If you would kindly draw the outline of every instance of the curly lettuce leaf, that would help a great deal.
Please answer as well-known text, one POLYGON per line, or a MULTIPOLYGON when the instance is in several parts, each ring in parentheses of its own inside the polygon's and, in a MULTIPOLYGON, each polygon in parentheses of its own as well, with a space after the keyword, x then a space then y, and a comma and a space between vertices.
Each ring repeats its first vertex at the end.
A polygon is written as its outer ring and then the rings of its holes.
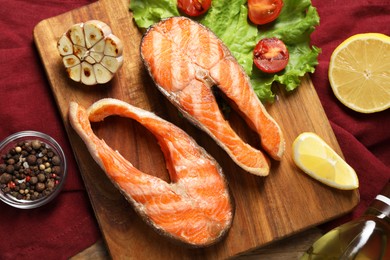
POLYGON ((138 27, 143 28, 147 28, 151 25, 161 20, 162 19, 174 16, 179 16, 179 12, 177 8, 177 0, 130 0, 130 8, 133 13, 134 19, 138 27))
MULTIPOLYGON (((309 72, 313 73, 318 62, 317 58, 321 50, 314 46, 310 46, 310 36, 319 22, 319 17, 317 11, 311 4, 311 0, 284 0, 284 5, 281 14, 274 22, 261 26, 256 26, 248 21, 248 17, 247 0, 212 0, 212 4, 210 10, 202 17, 196 19, 215 33, 226 45, 251 79, 251 83, 258 97, 263 101, 273 102, 275 95, 272 90, 274 82, 284 85, 287 91, 291 91, 299 86, 302 76, 309 72), (260 71, 253 64, 253 50, 255 46, 261 38, 278 37, 286 44, 290 54, 289 63, 283 71, 276 74, 267 74, 260 71)), ((172 16, 176 16, 180 15, 177 9, 177 0, 132 0, 130 4, 130 8, 133 12, 134 18, 138 26, 142 28, 146 28, 162 19, 172 16)))

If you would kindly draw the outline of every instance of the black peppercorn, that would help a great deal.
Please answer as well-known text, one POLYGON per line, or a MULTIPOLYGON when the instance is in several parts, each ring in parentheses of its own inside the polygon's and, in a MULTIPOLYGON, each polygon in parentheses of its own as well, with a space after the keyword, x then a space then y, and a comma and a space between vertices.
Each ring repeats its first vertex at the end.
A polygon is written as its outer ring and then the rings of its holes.
POLYGON ((46 188, 49 189, 53 189, 55 185, 55 183, 53 179, 49 179, 46 183, 46 188))
POLYGON ((13 174, 14 172, 14 166, 12 165, 7 165, 6 168, 6 172, 10 174, 13 174))
POLYGON ((21 182, 19 186, 21 190, 22 188, 23 190, 26 189, 26 185, 25 182, 22 182, 22 184, 21 182))
POLYGON ((31 177, 29 183, 30 181, 30 184, 34 185, 38 182, 38 178, 36 176, 32 176, 34 177, 31 177))
POLYGON ((57 174, 61 173, 61 169, 60 166, 53 166, 52 168, 52 172, 56 174, 57 174))
POLYGON ((19 171, 21 167, 21 163, 20 162, 16 162, 18 163, 14 164, 14 169, 18 171, 19 171))
POLYGON ((4 173, 6 170, 6 165, 4 164, 0 164, 0 173, 4 173))
POLYGON ((9 183, 12 179, 12 175, 11 175, 7 173, 4 173, 0 175, 0 182, 1 184, 5 184, 9 183))
POLYGON ((44 174, 42 173, 41 173, 37 175, 38 181, 40 182, 44 182, 46 178, 44 174))
POLYGON ((35 165, 37 160, 36 156, 31 154, 27 156, 26 160, 29 165, 35 165))
POLYGON ((57 166, 60 165, 60 161, 61 163, 59 156, 54 156, 53 155, 52 160, 53 165, 57 166))
POLYGON ((45 184, 40 182, 38 183, 37 183, 35 187, 36 191, 41 192, 46 188, 45 184))
POLYGON ((15 163, 15 160, 12 158, 11 158, 7 160, 7 164, 12 165, 16 164, 15 163))

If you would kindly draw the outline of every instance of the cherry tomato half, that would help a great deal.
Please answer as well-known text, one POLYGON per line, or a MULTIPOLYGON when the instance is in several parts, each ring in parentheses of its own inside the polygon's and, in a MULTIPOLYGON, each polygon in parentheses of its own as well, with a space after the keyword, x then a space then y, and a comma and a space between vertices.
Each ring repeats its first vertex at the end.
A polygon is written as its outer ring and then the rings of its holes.
POLYGON ((188 15, 189 16, 198 16, 207 12, 211 5, 211 0, 178 0, 177 2, 178 8, 180 11, 188 15))
POLYGON ((279 15, 283 6, 283 1, 281 0, 248 0, 248 12, 249 18, 254 24, 259 25, 265 24, 270 22, 276 19, 279 15))
POLYGON ((255 47, 253 52, 255 65, 262 71, 266 73, 274 73, 278 72, 282 70, 287 66, 289 58, 289 53, 286 46, 280 39, 276 38, 266 38, 259 41, 255 47))

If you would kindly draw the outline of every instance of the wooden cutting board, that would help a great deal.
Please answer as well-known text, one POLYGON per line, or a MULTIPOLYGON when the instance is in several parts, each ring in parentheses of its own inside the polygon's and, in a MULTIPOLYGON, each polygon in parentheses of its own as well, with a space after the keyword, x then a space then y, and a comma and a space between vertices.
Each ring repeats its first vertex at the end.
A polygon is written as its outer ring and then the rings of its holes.
MULTIPOLYGON (((359 200, 358 191, 339 191, 320 184, 304 174, 293 164, 291 146, 293 141, 301 132, 308 131, 317 132, 338 154, 342 153, 309 77, 303 77, 301 85, 296 91, 287 94, 281 89, 277 89, 278 99, 274 104, 266 106, 269 112, 281 126, 286 138, 286 154, 281 162, 273 161, 270 175, 266 177, 258 177, 245 172, 235 165, 223 150, 219 148, 213 140, 182 118, 174 107, 157 90, 147 73, 140 59, 139 46, 142 34, 133 21, 128 0, 101 0, 87 6, 42 21, 34 28, 34 39, 46 71, 55 98, 99 224, 111 255, 115 259, 185 259, 189 258, 210 259, 219 259, 231 257, 254 249, 299 232, 351 211, 359 200), (152 111, 182 128, 197 140, 221 165, 229 182, 236 204, 235 218, 231 229, 226 238, 216 245, 203 249, 188 249, 169 242, 149 228, 135 213, 123 197, 114 187, 90 156, 84 144, 70 126, 67 118, 69 101, 75 101, 86 107, 95 101, 107 97, 111 97, 120 99, 147 110, 152 111), (105 85, 90 87, 81 85, 68 79, 56 47, 58 39, 72 24, 97 19, 109 24, 115 34, 124 42, 124 65, 112 81, 105 85)), ((93 125, 96 134, 121 153, 139 169, 150 174, 169 180, 162 153, 154 137, 141 125, 129 119, 110 117, 103 122, 93 125)), ((230 122, 238 133, 251 144, 258 147, 259 140, 238 115, 232 112, 230 122)))

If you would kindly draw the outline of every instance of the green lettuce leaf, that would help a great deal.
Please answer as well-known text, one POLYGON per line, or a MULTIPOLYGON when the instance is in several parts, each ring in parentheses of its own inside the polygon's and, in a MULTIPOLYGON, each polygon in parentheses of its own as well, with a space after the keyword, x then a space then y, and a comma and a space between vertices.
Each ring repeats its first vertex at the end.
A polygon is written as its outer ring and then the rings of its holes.
POLYGON ((143 28, 147 28, 151 25, 161 20, 162 19, 174 16, 179 16, 179 12, 177 8, 177 0, 130 0, 130 9, 133 11, 134 19, 138 27, 143 28))
MULTIPOLYGON (((209 11, 205 15, 195 19, 213 31, 226 45, 251 79, 251 83, 257 95, 262 101, 272 102, 276 96, 271 89, 275 82, 284 85, 287 91, 291 91, 299 86, 302 76, 309 72, 313 73, 318 62, 318 56, 321 50, 318 48, 310 45, 310 36, 319 22, 319 17, 317 11, 311 4, 311 0, 284 0, 284 5, 281 14, 274 22, 261 26, 256 26, 248 20, 247 0, 212 0, 212 5, 209 11), (276 74, 267 74, 262 72, 253 65, 253 50, 255 46, 261 38, 277 37, 282 40, 286 45, 290 54, 289 62, 286 68, 282 71, 276 74)), ((130 5, 135 21, 140 28, 146 28, 164 18, 180 15, 177 6, 177 0, 132 0, 130 5)))

